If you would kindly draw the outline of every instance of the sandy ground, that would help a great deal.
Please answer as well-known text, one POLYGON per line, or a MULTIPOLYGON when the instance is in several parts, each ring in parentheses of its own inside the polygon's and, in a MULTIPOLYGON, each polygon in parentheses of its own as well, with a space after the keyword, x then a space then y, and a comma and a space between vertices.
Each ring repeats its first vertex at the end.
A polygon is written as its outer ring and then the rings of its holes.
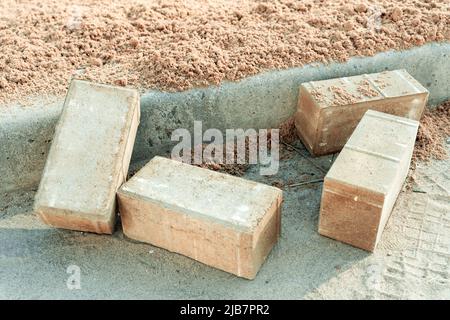
POLYGON ((219 83, 225 80, 238 80, 265 70, 283 69, 313 62, 344 61, 353 56, 365 56, 393 49, 404 49, 430 42, 450 40, 450 2, 446 0, 336 0, 332 1, 314 0, 293 1, 289 0, 256 1, 252 0, 186 0, 182 1, 106 0, 1 0, 0 5, 0 102, 35 94, 64 94, 71 78, 80 78, 143 89, 158 88, 168 90, 178 90, 219 83))
MULTIPOLYGON (((209 267, 188 258, 145 244, 137 243, 124 238, 120 225, 112 237, 49 228, 37 219, 31 211, 35 191, 24 191, 0 195, 0 299, 21 298, 56 298, 77 299, 81 298, 192 299, 210 298, 247 299, 257 298, 278 299, 394 299, 407 298, 450 299, 450 160, 435 160, 426 164, 418 162, 415 174, 415 183, 402 191, 376 251, 372 254, 321 236, 317 232, 321 187, 320 183, 294 188, 285 186, 291 183, 321 178, 323 173, 296 152, 283 147, 279 174, 271 177, 261 177, 257 166, 250 167, 243 177, 280 186, 284 189, 281 238, 254 281, 248 281, 209 267), (71 264, 81 268, 81 290, 69 290, 65 284, 69 276, 66 271, 71 264)), ((326 170, 331 164, 332 155, 311 160, 326 170)), ((308 152, 296 141, 296 146, 305 156, 308 152)))
POLYGON ((414 150, 413 159, 413 165, 420 160, 428 160, 432 158, 442 160, 448 158, 448 154, 446 147, 443 143, 450 134, 450 100, 432 108, 426 107, 421 117, 414 150))

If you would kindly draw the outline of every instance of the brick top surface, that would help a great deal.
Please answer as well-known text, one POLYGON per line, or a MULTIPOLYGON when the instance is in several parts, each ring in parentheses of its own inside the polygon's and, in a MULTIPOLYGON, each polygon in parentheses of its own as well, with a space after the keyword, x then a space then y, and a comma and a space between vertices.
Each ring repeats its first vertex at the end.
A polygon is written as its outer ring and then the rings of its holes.
POLYGON ((283 193, 280 189, 259 183, 197 167, 161 157, 155 157, 142 169, 126 183, 122 187, 119 192, 148 200, 190 215, 200 216, 203 218, 231 224, 248 229, 253 229, 268 211, 271 206, 283 193))
POLYGON ((386 195, 389 191, 397 178, 398 166, 406 161, 409 163, 409 159, 414 144, 419 123, 417 121, 391 115, 371 110, 368 110, 349 139, 333 165, 327 174, 325 179, 331 179, 340 181, 340 182, 374 191, 386 195))
POLYGON ((71 84, 66 98, 63 111, 52 144, 37 197, 37 206, 44 206, 75 210, 79 208, 83 213, 93 215, 103 215, 115 196, 115 184, 122 166, 122 158, 128 135, 127 123, 131 123, 131 119, 134 113, 139 106, 139 96, 137 91, 123 88, 94 84, 89 82, 73 80, 71 84))
POLYGON ((418 94, 425 94, 429 92, 403 68, 401 70, 387 71, 376 73, 316 81, 301 84, 308 92, 312 93, 312 97, 321 108, 332 107, 385 99, 418 94))

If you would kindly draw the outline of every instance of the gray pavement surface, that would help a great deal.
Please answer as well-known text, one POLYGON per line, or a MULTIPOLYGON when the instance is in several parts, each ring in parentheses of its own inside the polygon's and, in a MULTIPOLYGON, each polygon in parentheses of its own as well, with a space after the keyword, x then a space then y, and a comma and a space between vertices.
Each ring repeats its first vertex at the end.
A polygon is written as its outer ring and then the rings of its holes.
MULTIPOLYGON (((403 188, 377 249, 373 254, 321 236, 317 232, 317 228, 322 184, 318 183, 297 187, 287 187, 288 184, 319 179, 324 174, 296 151, 289 151, 287 147, 282 149, 279 174, 267 177, 260 176, 256 165, 249 168, 244 177, 269 184, 283 184, 284 196, 281 237, 254 281, 245 280, 207 266, 183 256, 146 244, 138 243, 125 238, 119 224, 113 236, 92 234, 54 229, 43 224, 32 212, 34 190, 24 190, 0 194, 0 299, 244 299, 399 299, 403 298, 450 299, 450 160, 436 161, 426 164, 419 164, 415 174, 415 182, 410 189, 403 188), (70 276, 67 272, 71 265, 79 266, 81 289, 70 290, 66 284, 70 276)), ((331 165, 332 155, 310 159, 325 169, 331 165)), ((295 145, 304 156, 308 154, 299 142, 295 145)))

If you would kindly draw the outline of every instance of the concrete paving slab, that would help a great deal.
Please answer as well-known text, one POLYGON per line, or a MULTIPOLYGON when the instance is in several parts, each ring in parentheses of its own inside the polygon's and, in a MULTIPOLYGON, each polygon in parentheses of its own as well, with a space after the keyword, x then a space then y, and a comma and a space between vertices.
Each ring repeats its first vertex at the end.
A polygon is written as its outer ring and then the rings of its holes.
POLYGON ((116 192, 127 176, 133 146, 139 121, 139 93, 135 90, 95 84, 84 81, 72 81, 65 102, 62 115, 59 120, 36 197, 35 211, 47 224, 61 228, 100 233, 112 233, 116 214, 116 192))
POLYGON ((182 163, 162 157, 155 157, 118 190, 119 209, 124 233, 132 239, 149 243, 167 250, 185 255, 203 263, 248 279, 253 279, 272 248, 277 241, 280 233, 282 192, 278 188, 182 163))
POLYGON ((301 85, 297 110, 295 117, 295 124, 299 136, 312 154, 317 156, 340 151, 367 110, 375 110, 415 120, 419 120, 426 105, 429 93, 418 81, 411 77, 406 70, 395 70, 385 72, 308 82, 301 85))
POLYGON ((382 232, 407 175, 409 168, 419 123, 416 121, 371 110, 368 110, 358 125, 331 168, 326 175, 323 189, 319 225, 319 233, 323 235, 369 251, 373 251, 381 237, 382 232))

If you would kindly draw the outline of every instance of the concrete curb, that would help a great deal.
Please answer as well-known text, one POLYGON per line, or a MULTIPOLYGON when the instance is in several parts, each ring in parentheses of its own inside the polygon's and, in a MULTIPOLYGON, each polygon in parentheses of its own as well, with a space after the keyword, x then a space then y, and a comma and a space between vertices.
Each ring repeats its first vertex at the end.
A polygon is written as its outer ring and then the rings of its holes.
MULTIPOLYGON (((141 96, 141 122, 136 140, 132 161, 136 162, 148 159, 172 146, 170 140, 171 132, 178 127, 192 130, 194 120, 203 120, 203 129, 214 128, 223 130, 227 128, 267 128, 276 127, 294 113, 298 96, 298 87, 303 82, 404 68, 430 91, 430 104, 437 104, 450 98, 450 43, 444 43, 430 43, 423 46, 403 51, 391 51, 378 54, 374 56, 353 58, 344 63, 315 64, 284 70, 267 72, 235 82, 226 82, 221 85, 170 93, 153 90, 141 96)), ((38 184, 54 130, 64 99, 59 97, 50 102, 43 99, 36 99, 31 106, 26 107, 15 105, 1 106, 0 125, 0 191, 9 191, 24 188, 35 188, 38 184)))

